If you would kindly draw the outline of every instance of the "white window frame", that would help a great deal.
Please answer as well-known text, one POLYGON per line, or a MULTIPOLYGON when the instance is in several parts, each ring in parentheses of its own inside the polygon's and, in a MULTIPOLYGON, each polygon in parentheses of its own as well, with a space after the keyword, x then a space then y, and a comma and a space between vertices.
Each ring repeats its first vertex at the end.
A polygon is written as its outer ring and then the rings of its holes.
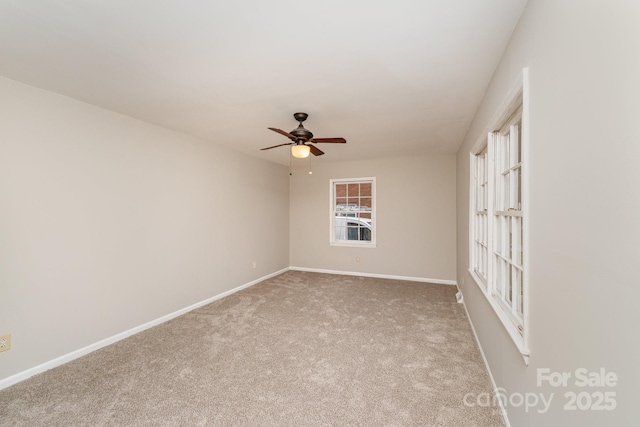
POLYGON ((363 178, 354 178, 330 179, 330 228, 330 245, 335 246, 357 247, 364 248, 375 248, 377 231, 376 222, 376 177, 365 177, 363 178), (371 211, 365 211, 371 214, 371 241, 337 239, 335 231, 336 227, 336 221, 337 213, 342 213, 342 211, 336 211, 336 205, 335 188, 336 184, 361 184, 364 183, 371 183, 371 211))
POLYGON ((473 184, 470 190, 475 192, 474 197, 474 204, 471 211, 473 226, 469 229, 473 232, 472 239, 472 251, 471 266, 474 271, 480 278, 485 290, 487 281, 489 253, 488 235, 488 214, 489 192, 488 178, 489 174, 488 167, 488 147, 485 146, 480 152, 474 155, 472 172, 473 184))
POLYGON ((528 344, 529 338, 529 258, 529 206, 528 202, 529 120, 529 88, 528 69, 524 68, 521 77, 487 127, 486 135, 479 139, 470 152, 469 261, 469 273, 480 288, 527 363, 530 353, 528 344), (514 150, 519 144, 520 150, 514 150))

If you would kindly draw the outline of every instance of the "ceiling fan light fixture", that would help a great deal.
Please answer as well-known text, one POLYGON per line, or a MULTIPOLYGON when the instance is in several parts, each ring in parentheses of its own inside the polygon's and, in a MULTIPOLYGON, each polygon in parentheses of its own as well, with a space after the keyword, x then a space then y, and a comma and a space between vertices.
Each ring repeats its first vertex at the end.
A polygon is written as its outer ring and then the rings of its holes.
POLYGON ((310 152, 310 147, 304 144, 296 144, 291 147, 291 152, 294 158, 306 158, 309 156, 310 152))

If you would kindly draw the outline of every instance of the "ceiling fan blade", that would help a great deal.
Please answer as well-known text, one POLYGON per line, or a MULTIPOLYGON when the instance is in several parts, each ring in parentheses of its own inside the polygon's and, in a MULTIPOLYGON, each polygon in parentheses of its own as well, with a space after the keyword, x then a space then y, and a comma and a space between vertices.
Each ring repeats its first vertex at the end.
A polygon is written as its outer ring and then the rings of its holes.
POLYGON ((292 143, 284 143, 286 144, 281 144, 269 147, 263 148, 260 150, 267 150, 278 147, 282 146, 286 146, 294 144, 292 143))
POLYGON ((293 141, 295 142, 296 141, 296 137, 287 132, 284 131, 280 129, 270 127, 269 129, 282 135, 287 137, 293 141))
POLYGON ((325 153, 316 147, 312 145, 308 145, 310 148, 311 153, 315 155, 315 156, 319 156, 324 154, 325 153))
POLYGON ((309 141, 311 142, 316 143, 346 143, 346 139, 340 137, 338 138, 313 138, 309 141))

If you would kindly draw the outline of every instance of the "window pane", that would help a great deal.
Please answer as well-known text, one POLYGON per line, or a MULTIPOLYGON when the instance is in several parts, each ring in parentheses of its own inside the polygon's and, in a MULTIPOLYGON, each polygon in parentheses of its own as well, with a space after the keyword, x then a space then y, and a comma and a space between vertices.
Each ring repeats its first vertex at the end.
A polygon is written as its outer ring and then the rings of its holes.
POLYGON ((517 168, 515 172, 517 173, 517 202, 516 207, 518 211, 522 210, 522 171, 520 166, 519 168, 517 168))
POLYGON ((509 156, 509 163, 510 167, 512 167, 519 163, 519 128, 517 124, 510 127, 510 133, 509 156))
POLYGON ((508 275, 509 279, 507 285, 505 297, 506 301, 508 302, 510 306, 512 305, 513 297, 514 272, 515 268, 511 267, 508 263, 505 262, 505 268, 508 269, 508 275))
POLYGON ((495 232, 494 233, 495 239, 493 245, 494 251, 498 254, 502 254, 503 229, 502 224, 501 217, 496 217, 494 224, 494 228, 495 232))
POLYGON ((359 240, 359 234, 358 227, 348 227, 348 235, 347 239, 350 240, 359 240))
POLYGON ((518 190, 517 173, 516 175, 517 170, 512 170, 509 174, 509 186, 510 190, 509 195, 509 203, 508 208, 510 209, 517 210, 518 204, 518 190))
POLYGON ((499 155, 500 161, 499 165, 501 173, 509 169, 509 138, 508 133, 501 138, 499 155))
POLYGON ((364 183, 360 184, 360 196, 365 196, 369 197, 372 196, 372 188, 371 183, 364 183))
POLYGON ((522 272, 518 272, 519 293, 519 301, 517 305, 517 311, 522 317, 523 313, 524 296, 523 287, 523 277, 522 272))
POLYGON ((348 184, 348 196, 351 197, 358 197, 360 194, 359 188, 359 184, 348 184))
POLYGON ((523 223, 524 223, 523 219, 520 219, 519 226, 520 224, 520 256, 519 254, 520 265, 523 266, 523 270, 525 268, 524 263, 523 251, 524 249, 524 240, 523 235, 524 237, 524 232, 523 223))
POLYGON ((518 136, 517 146, 517 150, 518 154, 517 159, 518 163, 522 163, 522 146, 521 127, 521 123, 516 124, 518 131, 519 138, 518 136))
POLYGON ((485 245, 488 243, 488 218, 486 214, 485 214, 481 216, 481 221, 482 225, 481 226, 482 240, 485 245))
POLYGON ((502 190, 500 196, 500 211, 504 211, 508 210, 509 204, 509 190, 510 186, 509 177, 509 173, 501 176, 502 182, 502 190))
POLYGON ((513 218, 511 218, 507 217, 506 220, 507 224, 508 238, 508 246, 507 251, 505 255, 510 259, 513 260, 513 252, 512 254, 513 248, 513 218))
POLYGON ((483 247, 481 253, 482 256, 481 261, 481 266, 483 275, 486 281, 487 278, 488 264, 488 249, 485 247, 483 247))
POLYGON ((494 290, 497 295, 502 296, 502 286, 503 282, 502 277, 502 264, 500 258, 494 255, 493 271, 494 269, 494 290))
POLYGON ((335 187, 335 196, 338 197, 346 197, 347 195, 347 185, 345 184, 336 184, 335 187))
POLYGON ((521 218, 517 217, 512 218, 513 223, 512 238, 513 236, 512 258, 513 262, 518 265, 522 265, 522 248, 521 235, 522 231, 521 222, 522 224, 521 218))

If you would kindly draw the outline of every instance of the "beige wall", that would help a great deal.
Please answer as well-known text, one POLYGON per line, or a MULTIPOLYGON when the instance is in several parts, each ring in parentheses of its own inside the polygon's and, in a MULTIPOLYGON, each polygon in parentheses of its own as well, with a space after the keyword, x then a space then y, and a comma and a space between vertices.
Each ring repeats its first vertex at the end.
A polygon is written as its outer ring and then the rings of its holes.
POLYGON ((291 245, 291 265, 297 267, 445 280, 455 281, 455 155, 438 155, 419 157, 405 157, 347 162, 312 162, 313 175, 308 175, 308 160, 295 160, 291 180, 291 245), (329 203, 330 179, 376 177, 377 195, 377 245, 375 249, 329 246, 329 203), (355 262, 358 255, 360 262, 355 262))
POLYGON ((0 77, 0 281, 0 334, 12 333, 12 350, 0 354, 0 380, 6 377, 130 329, 289 266, 289 178, 287 168, 218 147, 212 144, 0 77))
POLYGON ((495 74, 457 158, 458 206, 458 281, 496 382, 509 393, 555 393, 550 411, 545 414, 512 406, 507 408, 513 426, 568 426, 636 425, 640 419, 637 401, 640 372, 637 354, 640 347, 635 328, 640 322, 637 262, 640 256, 640 190, 640 84, 640 1, 584 1, 530 0, 522 18, 495 74), (530 67, 530 261, 527 268, 530 273, 530 366, 526 366, 510 339, 468 273, 469 148, 482 134, 500 103, 514 84, 522 68, 530 67), (601 367, 618 375, 617 387, 577 388, 574 375, 566 387, 538 387, 535 380, 538 367, 573 374, 578 367, 597 372, 601 367), (617 408, 612 411, 564 411, 565 392, 616 392, 617 408))

